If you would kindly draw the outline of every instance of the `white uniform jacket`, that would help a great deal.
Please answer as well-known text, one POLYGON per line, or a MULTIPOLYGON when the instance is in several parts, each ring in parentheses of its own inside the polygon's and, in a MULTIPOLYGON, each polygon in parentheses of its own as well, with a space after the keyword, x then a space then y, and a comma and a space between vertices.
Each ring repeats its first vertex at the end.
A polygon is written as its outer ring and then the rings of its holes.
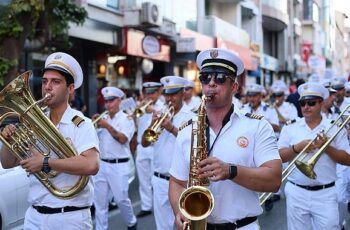
MULTIPOLYGON (((99 143, 96 131, 90 119, 85 117, 80 111, 75 110, 68 106, 57 126, 59 131, 67 141, 71 144, 78 154, 95 147, 99 151, 99 143), (71 121, 76 115, 84 119, 78 126, 71 121)), ((30 175, 30 188, 28 198, 28 202, 33 205, 42 206, 47 206, 53 208, 68 206, 84 207, 92 205, 93 195, 93 187, 91 177, 86 187, 73 199, 60 199, 51 194, 34 175, 30 175)), ((59 188, 67 188, 71 187, 76 183, 79 176, 63 173, 59 173, 57 176, 51 179, 52 183, 59 188)), ((51 152, 49 157, 58 158, 56 154, 51 152)))
MULTIPOLYGON (((218 158, 225 162, 252 168, 258 167, 268 161, 276 159, 280 159, 277 149, 277 144, 275 135, 270 124, 264 119, 260 120, 247 117, 239 111, 235 111, 231 114, 230 119, 222 129, 218 138, 212 129, 210 129, 210 147, 216 138, 216 141, 210 155, 218 158)), ((214 210, 208 218, 208 223, 222 223, 233 222, 248 217, 260 215, 263 211, 259 203, 258 193, 243 187, 230 180, 211 182, 209 188, 214 195, 215 203, 214 210)), ((192 127, 188 126, 179 133, 176 142, 174 149, 175 154, 172 163, 170 174, 176 178, 183 181, 187 181, 189 176, 191 144, 191 135, 192 127)), ((207 150, 211 149, 208 145, 207 150)))

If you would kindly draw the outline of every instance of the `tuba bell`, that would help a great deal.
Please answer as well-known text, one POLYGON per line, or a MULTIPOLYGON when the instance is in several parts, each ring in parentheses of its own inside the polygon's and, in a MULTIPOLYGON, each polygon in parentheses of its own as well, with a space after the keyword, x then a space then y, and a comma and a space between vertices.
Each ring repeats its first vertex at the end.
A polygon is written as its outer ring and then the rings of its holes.
MULTIPOLYGON (((42 100, 35 101, 29 89, 29 79, 32 75, 32 71, 27 71, 10 82, 0 93, 0 107, 10 110, 0 115, 0 125, 6 118, 15 117, 19 120, 16 131, 8 142, 1 134, 0 139, 15 157, 21 160, 28 159, 31 155, 29 148, 31 146, 36 149, 45 156, 49 156, 51 151, 56 154, 60 159, 69 158, 77 155, 73 147, 69 144, 58 130, 52 123, 39 106, 42 103, 52 95, 47 94, 42 100)), ((77 182, 71 188, 63 189, 57 188, 49 179, 57 175, 57 172, 53 174, 48 174, 43 172, 39 172, 34 174, 41 183, 55 196, 62 199, 69 199, 79 194, 85 187, 89 180, 89 176, 81 176, 77 182)))
POLYGON ((205 132, 206 128, 206 111, 205 106, 208 100, 211 100, 211 96, 202 95, 202 101, 198 110, 198 120, 192 122, 191 148, 190 159, 190 169, 187 189, 181 194, 179 201, 179 210, 189 221, 184 224, 184 230, 206 230, 207 221, 206 218, 210 215, 214 207, 214 196, 208 188, 209 182, 208 178, 198 179, 198 163, 207 157, 207 149, 205 132))

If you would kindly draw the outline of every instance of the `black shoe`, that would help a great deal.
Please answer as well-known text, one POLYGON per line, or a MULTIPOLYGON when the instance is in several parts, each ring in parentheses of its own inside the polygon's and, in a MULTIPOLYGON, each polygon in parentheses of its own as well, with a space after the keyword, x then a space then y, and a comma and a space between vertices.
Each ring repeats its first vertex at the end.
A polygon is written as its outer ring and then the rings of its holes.
POLYGON ((151 210, 145 211, 146 210, 142 210, 135 216, 138 218, 139 218, 153 214, 152 213, 152 211, 151 210))
POLYGON ((268 212, 272 210, 273 208, 273 200, 272 202, 271 198, 267 200, 266 199, 264 206, 265 206, 265 210, 268 212))
POLYGON ((132 226, 128 227, 128 230, 137 230, 137 222, 132 226))
POLYGON ((277 194, 274 195, 269 199, 273 202, 275 202, 280 200, 280 198, 281 200, 280 195, 275 195, 277 194))

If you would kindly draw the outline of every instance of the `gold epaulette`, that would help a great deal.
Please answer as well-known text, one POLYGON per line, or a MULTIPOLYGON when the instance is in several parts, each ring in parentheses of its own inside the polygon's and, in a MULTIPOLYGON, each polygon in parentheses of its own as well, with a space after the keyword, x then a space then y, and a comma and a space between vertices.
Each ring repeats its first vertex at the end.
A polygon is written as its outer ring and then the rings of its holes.
POLYGON ((192 124, 192 119, 191 119, 187 121, 182 124, 178 129, 178 131, 180 131, 186 127, 192 124))
POLYGON ((251 113, 247 113, 244 115, 250 118, 261 120, 264 116, 256 114, 251 113))
POLYGON ((75 115, 72 119, 72 121, 78 128, 79 126, 83 121, 84 123, 84 119, 80 117, 77 115, 75 115))
POLYGON ((295 123, 296 121, 296 119, 294 119, 286 121, 286 124, 284 125, 289 125, 295 123))

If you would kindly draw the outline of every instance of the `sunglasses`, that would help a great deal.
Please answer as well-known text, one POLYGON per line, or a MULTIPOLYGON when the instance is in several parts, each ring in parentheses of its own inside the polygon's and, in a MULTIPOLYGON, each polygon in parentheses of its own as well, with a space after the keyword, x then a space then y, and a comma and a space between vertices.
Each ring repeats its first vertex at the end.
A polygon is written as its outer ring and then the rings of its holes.
POLYGON ((316 100, 313 101, 309 100, 302 100, 304 101, 299 101, 300 106, 302 107, 306 106, 306 104, 310 107, 316 106, 315 105, 319 102, 316 100))
POLYGON ((222 73, 201 73, 199 77, 200 82, 203 84, 209 84, 210 80, 211 82, 212 77, 214 77, 214 80, 215 84, 223 84, 225 83, 227 78, 231 78, 229 79, 234 80, 234 78, 229 76, 222 73))

